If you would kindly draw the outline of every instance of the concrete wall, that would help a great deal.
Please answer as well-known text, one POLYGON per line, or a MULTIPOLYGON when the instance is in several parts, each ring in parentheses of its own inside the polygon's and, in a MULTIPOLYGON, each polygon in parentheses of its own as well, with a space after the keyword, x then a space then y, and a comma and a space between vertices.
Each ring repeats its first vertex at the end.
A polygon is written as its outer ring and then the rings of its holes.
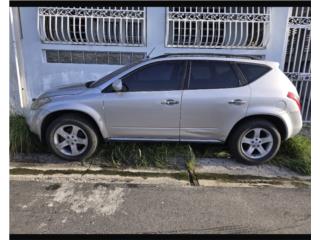
MULTIPOLYGON (((96 46, 60 44, 45 44, 41 42, 37 30, 37 8, 33 7, 22 7, 20 10, 22 37, 21 41, 25 68, 25 75, 26 87, 28 91, 27 104, 31 104, 31 99, 37 97, 46 90, 62 85, 95 80, 120 67, 116 65, 80 64, 73 64, 47 63, 45 59, 44 49, 69 50, 108 51, 145 52, 150 52, 155 46, 155 50, 152 53, 150 57, 165 53, 177 53, 181 52, 241 54, 264 55, 267 60, 273 60, 281 63, 284 55, 285 35, 287 23, 288 11, 287 7, 279 7, 272 8, 270 41, 266 49, 257 50, 251 49, 197 49, 175 48, 169 48, 165 47, 166 13, 166 8, 162 7, 147 7, 147 43, 145 47, 96 46)), ((12 89, 16 88, 14 81, 16 81, 12 72, 12 89)), ((17 101, 13 96, 12 101, 17 101)))

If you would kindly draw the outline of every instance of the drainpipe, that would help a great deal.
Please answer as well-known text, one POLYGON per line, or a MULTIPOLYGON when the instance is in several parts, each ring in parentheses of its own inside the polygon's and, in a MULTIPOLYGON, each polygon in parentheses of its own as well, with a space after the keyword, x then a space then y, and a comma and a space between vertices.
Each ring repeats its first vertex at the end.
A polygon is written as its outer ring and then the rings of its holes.
POLYGON ((20 15, 19 8, 17 7, 10 7, 10 13, 9 11, 10 19, 10 23, 12 39, 13 46, 14 52, 9 54, 14 54, 17 76, 19 91, 20 106, 23 110, 27 105, 27 97, 26 82, 24 65, 23 58, 22 46, 21 41, 23 37, 22 35, 20 19, 20 15))

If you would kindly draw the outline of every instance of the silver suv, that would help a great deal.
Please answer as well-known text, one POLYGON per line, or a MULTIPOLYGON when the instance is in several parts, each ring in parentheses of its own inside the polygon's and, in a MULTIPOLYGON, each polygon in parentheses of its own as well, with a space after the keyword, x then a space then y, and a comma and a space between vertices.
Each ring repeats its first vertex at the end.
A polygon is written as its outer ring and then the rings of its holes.
POLYGON ((215 143, 227 143, 234 157, 251 164, 264 162, 274 157, 279 149, 281 141, 296 135, 302 127, 301 108, 296 88, 279 68, 279 64, 275 62, 229 57, 198 55, 164 55, 150 59, 146 59, 119 69, 94 82, 69 86, 46 92, 34 101, 27 115, 27 121, 31 131, 37 134, 41 140, 46 142, 54 153, 60 157, 69 160, 78 160, 89 157, 96 151, 99 142, 119 140, 132 141, 169 141, 215 143))

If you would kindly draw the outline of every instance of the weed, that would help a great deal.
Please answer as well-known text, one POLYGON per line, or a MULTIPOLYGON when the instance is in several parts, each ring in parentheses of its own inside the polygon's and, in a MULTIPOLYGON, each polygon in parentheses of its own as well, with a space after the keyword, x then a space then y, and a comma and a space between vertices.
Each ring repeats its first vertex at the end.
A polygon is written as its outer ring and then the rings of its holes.
POLYGON ((11 154, 22 153, 35 153, 44 152, 44 148, 37 137, 30 131, 27 125, 24 117, 19 115, 11 115, 10 118, 10 144, 9 148, 11 154))
POLYGON ((195 169, 196 163, 196 157, 194 152, 191 146, 189 144, 188 146, 189 150, 188 151, 188 156, 186 156, 186 166, 188 170, 193 171, 195 169))
POLYGON ((204 158, 230 158, 231 156, 226 145, 222 144, 192 144, 192 146, 197 157, 204 158))
POLYGON ((187 159, 190 154, 189 151, 188 144, 170 143, 140 143, 120 142, 115 143, 109 143, 105 144, 98 154, 98 158, 102 159, 103 163, 109 162, 111 166, 116 167, 132 166, 135 167, 148 167, 167 168, 171 164, 170 159, 187 159))
POLYGON ((307 175, 311 175, 311 143, 310 139, 304 136, 298 135, 282 143, 280 150, 278 154, 271 162, 276 165, 280 166, 284 166, 299 173, 307 175))

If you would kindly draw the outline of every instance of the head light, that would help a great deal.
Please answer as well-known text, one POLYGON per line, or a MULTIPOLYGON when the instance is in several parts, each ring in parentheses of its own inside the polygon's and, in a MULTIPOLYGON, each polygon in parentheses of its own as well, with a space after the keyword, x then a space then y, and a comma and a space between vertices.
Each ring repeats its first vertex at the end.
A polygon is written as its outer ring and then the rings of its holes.
POLYGON ((49 103, 52 100, 48 97, 44 97, 46 98, 41 98, 37 99, 32 103, 31 108, 33 110, 35 110, 39 108, 45 104, 49 103))

